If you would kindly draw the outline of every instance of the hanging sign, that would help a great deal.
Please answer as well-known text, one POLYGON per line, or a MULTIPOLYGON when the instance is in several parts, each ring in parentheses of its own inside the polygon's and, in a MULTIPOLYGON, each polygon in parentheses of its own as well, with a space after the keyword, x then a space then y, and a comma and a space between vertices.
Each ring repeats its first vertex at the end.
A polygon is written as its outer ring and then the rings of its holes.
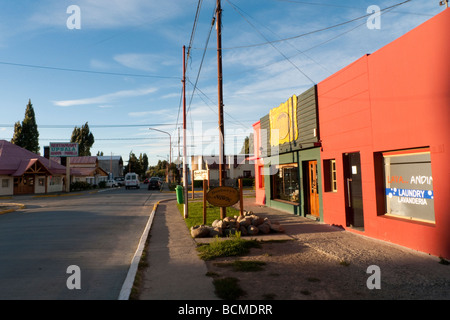
POLYGON ((240 198, 240 194, 238 190, 234 188, 226 186, 221 186, 213 189, 208 192, 206 196, 207 201, 212 205, 219 207, 228 207, 233 205, 237 203, 240 198))

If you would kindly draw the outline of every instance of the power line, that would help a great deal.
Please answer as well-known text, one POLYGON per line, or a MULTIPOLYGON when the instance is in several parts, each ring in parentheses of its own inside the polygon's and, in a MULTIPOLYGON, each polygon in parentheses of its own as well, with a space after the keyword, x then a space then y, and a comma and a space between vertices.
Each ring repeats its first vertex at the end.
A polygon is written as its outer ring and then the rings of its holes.
POLYGON ((252 27, 266 40, 267 40, 270 45, 287 61, 313 84, 316 84, 314 80, 313 80, 304 72, 294 63, 280 50, 273 44, 273 42, 268 41, 268 40, 252 23, 242 14, 240 10, 236 9, 238 8, 228 0, 227 1, 240 16, 252 27))
MULTIPOLYGON (((89 124, 89 128, 117 128, 138 127, 145 127, 160 126, 164 126, 175 125, 172 123, 158 123, 156 124, 127 124, 121 125, 117 124, 103 125, 95 125, 89 124)), ((52 129, 61 128, 73 128, 76 126, 80 126, 78 125, 60 125, 62 124, 54 125, 49 125, 43 124, 45 125, 38 125, 39 128, 54 128, 52 129)), ((0 124, 0 127, 14 127, 14 124, 0 124)))
MULTIPOLYGON (((196 14, 195 14, 193 26, 191 33, 189 44, 187 52, 187 58, 185 62, 184 63, 183 69, 186 70, 187 64, 189 60, 190 56, 190 50, 191 50, 195 35, 201 7, 202 3, 203 0, 199 0, 197 6, 196 14)), ((180 114, 181 114, 182 99, 183 95, 183 88, 181 91, 180 98, 180 102, 178 110, 177 120, 175 129, 178 127, 180 114)), ((184 56, 183 59, 185 58, 184 56)), ((185 73, 184 76, 185 78, 185 73)))
MULTIPOLYGON (((316 6, 331 7, 341 8, 354 9, 360 9, 365 10, 365 8, 359 7, 340 5, 333 4, 329 2, 315 3, 303 1, 287 0, 274 0, 280 2, 296 3, 300 4, 316 6)), ((424 16, 433 16, 432 14, 428 14, 415 12, 397 11, 392 11, 396 13, 424 16)))
MULTIPOLYGON (((309 35, 321 32, 342 26, 353 22, 359 20, 366 18, 369 16, 373 15, 373 13, 370 13, 338 24, 323 28, 315 30, 298 35, 286 38, 254 44, 238 46, 222 48, 220 49, 224 50, 239 49, 255 47, 267 45, 271 45, 275 43, 284 42, 290 40, 297 39, 309 35)), ((400 6, 413 0, 406 0, 402 2, 382 9, 381 8, 380 12, 400 6)))
POLYGON ((125 73, 105 72, 88 70, 76 69, 57 67, 37 65, 18 63, 8 62, 4 61, 0 61, 0 65, 5 65, 23 67, 30 68, 43 69, 59 71, 72 72, 95 74, 105 75, 118 76, 140 77, 147 78, 154 78, 177 79, 181 79, 178 77, 171 76, 155 75, 149 75, 137 74, 125 73))
POLYGON ((211 24, 207 37, 203 52, 202 57, 196 79, 195 84, 193 84, 193 89, 189 103, 188 112, 190 111, 193 96, 197 87, 198 82, 202 68, 206 53, 210 38, 214 24, 214 15, 213 17, 213 21, 211 24))

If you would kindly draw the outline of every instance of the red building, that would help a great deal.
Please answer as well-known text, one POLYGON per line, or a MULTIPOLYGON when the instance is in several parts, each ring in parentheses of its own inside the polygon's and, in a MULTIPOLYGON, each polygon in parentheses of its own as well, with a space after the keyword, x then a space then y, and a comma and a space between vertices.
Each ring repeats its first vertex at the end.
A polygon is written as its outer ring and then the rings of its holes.
POLYGON ((266 204, 265 184, 264 177, 264 162, 262 157, 261 159, 261 125, 260 121, 253 124, 254 140, 254 148, 253 152, 254 156, 249 160, 253 160, 255 165, 255 203, 262 205, 266 204))
POLYGON ((322 141, 323 221, 328 224, 339 225, 352 232, 387 241, 445 258, 450 258, 450 73, 450 44, 448 32, 450 28, 450 10, 445 10, 436 16, 372 54, 364 56, 321 82, 317 86, 320 136, 322 141))

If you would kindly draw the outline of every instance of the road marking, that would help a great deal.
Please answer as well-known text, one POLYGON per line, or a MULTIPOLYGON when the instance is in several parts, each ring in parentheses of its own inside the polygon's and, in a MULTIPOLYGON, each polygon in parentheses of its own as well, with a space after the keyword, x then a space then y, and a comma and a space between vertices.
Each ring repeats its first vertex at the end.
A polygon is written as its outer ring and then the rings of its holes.
POLYGON ((154 206, 152 211, 150 215, 146 226, 142 235, 137 249, 132 260, 131 259, 131 264, 126 278, 123 284, 118 300, 128 300, 131 293, 137 271, 139 262, 141 258, 147 237, 152 224, 155 213, 160 201, 158 201, 154 206))

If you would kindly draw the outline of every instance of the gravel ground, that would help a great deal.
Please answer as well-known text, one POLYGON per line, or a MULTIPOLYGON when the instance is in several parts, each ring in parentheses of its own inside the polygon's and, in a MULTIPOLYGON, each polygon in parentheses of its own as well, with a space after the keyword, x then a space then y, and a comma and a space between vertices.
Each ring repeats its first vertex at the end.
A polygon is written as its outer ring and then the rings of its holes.
MULTIPOLYGON (((450 300, 450 266, 440 263, 441 259, 402 247, 362 236, 304 218, 281 212, 265 207, 245 205, 247 210, 251 210, 256 214, 281 223, 285 230, 284 234, 274 234, 257 237, 264 241, 261 248, 253 248, 247 256, 222 258, 206 262, 208 270, 218 278, 231 277, 239 279, 239 284, 245 293, 239 300, 262 300, 266 299, 285 300, 335 300, 340 299, 375 300, 412 300, 450 300), (266 262, 261 271, 247 272, 234 271, 229 267, 220 266, 220 262, 232 262, 236 260, 253 260, 266 262), (379 283, 380 287, 369 289, 367 284, 372 285, 379 283), (375 273, 369 266, 375 266, 379 268, 375 273), (378 275, 379 282, 374 279, 378 275)), ((199 242, 212 240, 195 239, 199 242)))

